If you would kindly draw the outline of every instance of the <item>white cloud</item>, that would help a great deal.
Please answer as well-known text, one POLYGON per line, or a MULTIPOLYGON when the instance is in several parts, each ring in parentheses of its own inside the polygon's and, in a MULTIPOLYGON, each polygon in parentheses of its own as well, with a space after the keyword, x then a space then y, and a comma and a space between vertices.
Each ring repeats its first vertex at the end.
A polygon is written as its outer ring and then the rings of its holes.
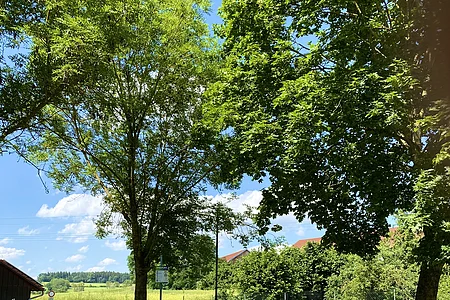
POLYGON ((13 248, 8 248, 0 246, 0 258, 8 260, 8 259, 12 259, 16 258, 25 254, 25 250, 13 248))
POLYGON ((84 258, 85 260, 85 256, 80 254, 76 254, 76 255, 71 256, 65 259, 65 261, 70 263, 79 262, 83 260, 84 258))
POLYGON ((89 245, 85 245, 87 246, 84 246, 77 250, 80 251, 78 252, 84 253, 88 252, 89 248, 89 245))
POLYGON ((247 208, 247 206, 254 207, 256 208, 259 204, 262 198, 262 191, 248 191, 243 194, 235 196, 231 194, 224 194, 216 195, 212 200, 213 203, 217 202, 221 202, 226 203, 227 206, 234 210, 232 211, 243 213, 247 208))
POLYGON ((105 258, 104 260, 100 261, 97 265, 97 266, 92 267, 86 270, 86 272, 97 272, 104 271, 106 266, 113 265, 113 264, 117 264, 116 260, 109 258, 105 258))
POLYGON ((31 264, 31 261, 26 261, 26 264, 31 264))
POLYGON ((76 265, 78 266, 71 267, 67 267, 65 271, 70 272, 76 272, 81 271, 81 270, 83 266, 81 265, 76 265))
POLYGON ((44 218, 57 217, 61 217, 84 216, 97 216, 101 212, 103 208, 102 201, 102 197, 96 197, 86 194, 72 194, 62 199, 52 208, 45 204, 39 210, 35 216, 44 218))
POLYGON ((30 229, 29 226, 24 226, 26 227, 21 228, 18 230, 18 234, 23 235, 27 235, 27 236, 39 234, 39 230, 37 229, 30 229))
POLYGON ((96 267, 92 267, 86 270, 86 272, 100 272, 105 270, 105 267, 104 267, 94 266, 96 267))
POLYGON ((0 240, 0 245, 4 245, 8 244, 11 240, 12 239, 6 238, 0 240))
POLYGON ((89 237, 93 236, 96 231, 95 225, 90 217, 86 217, 78 223, 74 223, 66 224, 62 230, 58 232, 59 235, 57 239, 60 240, 67 240, 74 243, 82 243, 87 241, 89 237))
POLYGON ((105 242, 105 245, 115 251, 127 250, 126 249, 126 242, 124 240, 120 240, 116 242, 110 242, 109 240, 105 242))
POLYGON ((305 236, 305 231, 303 227, 301 226, 300 226, 297 231, 296 233, 297 235, 302 237, 305 236))
POLYGON ((97 264, 99 265, 97 266, 106 266, 114 264, 117 264, 116 260, 110 258, 106 258, 97 264))

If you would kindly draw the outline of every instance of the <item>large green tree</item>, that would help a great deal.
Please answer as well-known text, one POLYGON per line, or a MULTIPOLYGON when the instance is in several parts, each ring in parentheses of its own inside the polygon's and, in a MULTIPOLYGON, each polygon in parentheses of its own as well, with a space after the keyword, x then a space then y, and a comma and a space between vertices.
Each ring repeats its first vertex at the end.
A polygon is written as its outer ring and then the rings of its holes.
POLYGON ((200 196, 210 175, 215 171, 214 148, 209 147, 210 136, 196 125, 200 117, 204 90, 215 75, 214 42, 201 15, 209 6, 208 1, 189 0, 139 1, 124 0, 92 1, 50 1, 44 1, 42 20, 39 24, 25 28, 32 44, 28 68, 34 71, 34 81, 48 80, 62 88, 57 95, 61 100, 47 106, 39 121, 39 139, 24 139, 19 147, 27 153, 28 159, 45 167, 57 188, 68 191, 77 186, 103 196, 105 208, 97 222, 100 237, 118 229, 128 240, 134 255, 135 277, 136 282, 135 299, 143 300, 147 298, 147 274, 162 254, 167 261, 176 249, 182 249, 201 227, 201 213, 207 204, 207 199, 200 196), (52 65, 52 72, 43 77, 39 72, 46 69, 48 59, 52 65))
POLYGON ((210 126, 222 132, 231 145, 224 165, 228 171, 222 175, 239 179, 245 172, 257 180, 268 176, 272 185, 263 192, 258 224, 266 230, 272 217, 293 212, 300 221, 307 215, 318 227, 327 229, 324 240, 335 244, 337 249, 362 254, 373 254, 381 236, 388 232, 387 217, 400 208, 413 212, 412 223, 423 236, 415 256, 422 265, 415 299, 436 299, 441 268, 448 258, 448 202, 449 198, 448 147, 448 91, 449 73, 447 53, 449 28, 445 22, 448 5, 445 1, 387 0, 328 0, 322 1, 224 0, 221 11, 224 22, 218 32, 224 40, 224 54, 227 59, 222 80, 211 89, 210 126))

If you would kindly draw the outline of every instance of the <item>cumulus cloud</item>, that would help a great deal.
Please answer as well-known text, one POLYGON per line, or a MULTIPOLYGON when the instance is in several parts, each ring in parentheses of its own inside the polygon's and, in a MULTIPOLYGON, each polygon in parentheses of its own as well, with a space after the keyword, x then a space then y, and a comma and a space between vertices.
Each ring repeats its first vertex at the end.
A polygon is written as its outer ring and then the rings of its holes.
POLYGON ((85 260, 85 256, 80 254, 76 254, 76 255, 71 256, 65 259, 65 261, 70 263, 79 262, 83 260, 84 258, 85 260))
POLYGON ((39 230, 37 229, 30 229, 29 226, 24 226, 26 227, 21 228, 18 230, 18 234, 23 235, 29 236, 39 234, 39 230))
POLYGON ((89 248, 89 245, 85 245, 87 246, 84 246, 77 250, 80 251, 78 252, 84 253, 88 252, 89 248))
POLYGON ((124 240, 120 240, 116 242, 110 242, 109 240, 105 242, 105 245, 115 251, 119 251, 126 250, 126 242, 124 240))
POLYGON ((55 217, 62 217, 85 216, 97 216, 101 212, 103 208, 102 201, 102 197, 96 197, 86 194, 72 194, 60 200, 54 207, 50 207, 46 204, 42 205, 36 215, 38 217, 46 218, 55 217))
POLYGON ((113 265, 113 264, 117 264, 116 260, 109 258, 105 258, 104 260, 100 261, 97 265, 86 270, 86 272, 97 272, 104 271, 106 266, 113 265))
POLYGON ((71 267, 67 267, 65 271, 70 272, 77 272, 81 271, 81 270, 83 266, 81 265, 76 265, 78 266, 71 267))
POLYGON ((303 227, 301 226, 300 226, 297 231, 296 233, 297 235, 303 237, 301 236, 305 236, 305 231, 303 227))
POLYGON ((0 240, 0 245, 5 245, 7 244, 12 240, 8 238, 4 238, 0 240))
POLYGON ((256 208, 259 204, 262 198, 262 191, 248 191, 243 194, 239 195, 227 194, 220 194, 212 197, 212 202, 215 203, 220 202, 224 203, 234 211, 242 213, 246 210, 248 206, 256 208))
POLYGON ((95 234, 96 230, 95 225, 90 217, 86 217, 77 223, 66 224, 64 228, 58 232, 59 235, 57 239, 60 240, 66 240, 73 243, 82 243, 87 241, 89 237, 91 237, 95 234))
POLYGON ((25 254, 25 250, 13 248, 8 248, 0 246, 0 258, 2 259, 6 259, 6 260, 11 259, 18 258, 16 257, 22 256, 25 254))
POLYGON ((100 272, 105 270, 105 267, 102 267, 97 266, 89 268, 85 271, 88 272, 100 272))
POLYGON ((114 264, 117 264, 116 260, 110 258, 106 258, 97 264, 99 265, 97 266, 106 266, 114 264))

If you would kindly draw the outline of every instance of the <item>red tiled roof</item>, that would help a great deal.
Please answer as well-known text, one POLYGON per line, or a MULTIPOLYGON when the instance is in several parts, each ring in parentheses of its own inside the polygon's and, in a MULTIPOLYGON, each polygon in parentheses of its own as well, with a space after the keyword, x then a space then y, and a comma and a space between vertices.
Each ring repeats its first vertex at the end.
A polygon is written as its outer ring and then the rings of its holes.
MULTIPOLYGON (((305 246, 309 242, 315 243, 319 243, 321 242, 321 238, 319 237, 317 238, 313 238, 300 240, 295 243, 292 247, 297 248, 301 248, 305 246)), ((395 233, 398 229, 398 227, 390 227, 389 230, 389 234, 395 233)), ((387 238, 385 237, 381 237, 381 239, 387 238)))
POLYGON ((38 282, 23 272, 6 261, 1 259, 0 260, 0 265, 6 266, 5 267, 24 281, 29 285, 31 286, 33 291, 44 291, 44 287, 38 282))
POLYGON ((307 245, 308 242, 315 243, 320 243, 322 238, 318 237, 320 238, 315 238, 303 239, 296 242, 292 247, 297 248, 302 248, 307 245))
POLYGON ((243 255, 247 254, 249 251, 245 249, 244 250, 240 250, 236 252, 229 254, 225 256, 221 257, 221 259, 226 260, 224 261, 228 262, 232 261, 238 258, 243 255))

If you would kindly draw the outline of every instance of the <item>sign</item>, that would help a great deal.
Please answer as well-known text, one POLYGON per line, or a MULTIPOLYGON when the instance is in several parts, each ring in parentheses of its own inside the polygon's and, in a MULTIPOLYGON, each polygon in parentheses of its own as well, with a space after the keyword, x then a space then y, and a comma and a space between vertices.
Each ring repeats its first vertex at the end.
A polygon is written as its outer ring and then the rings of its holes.
POLYGON ((156 283, 167 283, 169 282, 168 277, 168 270, 166 269, 162 269, 164 270, 156 270, 156 283))
POLYGON ((53 300, 54 295, 55 297, 55 292, 51 290, 48 292, 49 300, 53 300))

